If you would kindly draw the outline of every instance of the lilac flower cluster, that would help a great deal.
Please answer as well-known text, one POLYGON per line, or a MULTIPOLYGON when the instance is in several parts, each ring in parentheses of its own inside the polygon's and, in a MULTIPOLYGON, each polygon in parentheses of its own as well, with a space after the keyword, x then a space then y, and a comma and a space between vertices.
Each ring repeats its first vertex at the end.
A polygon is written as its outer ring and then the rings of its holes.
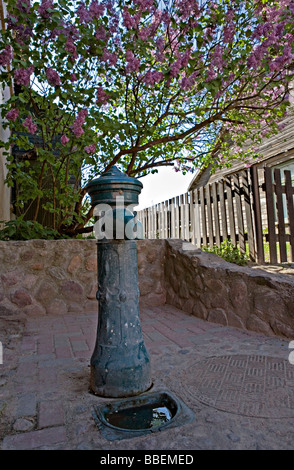
POLYGON ((59 75, 55 70, 50 67, 46 69, 46 74, 49 84, 55 87, 55 86, 59 86, 61 85, 61 81, 59 75))
POLYGON ((95 152, 96 148, 96 144, 91 144, 91 145, 84 147, 84 150, 87 152, 85 153, 92 154, 95 152))
POLYGON ((69 141, 69 139, 66 135, 62 135, 61 139, 61 143, 63 146, 67 146, 66 145, 69 141))
POLYGON ((88 114, 88 110, 87 109, 83 109, 79 111, 77 116, 72 127, 73 132, 75 135, 75 136, 79 138, 84 132, 84 130, 82 128, 83 124, 85 123, 85 119, 88 114))
POLYGON ((73 61, 78 58, 77 50, 75 45, 70 37, 68 37, 65 47, 66 51, 70 53, 71 55, 71 60, 73 61))
POLYGON ((15 122, 19 115, 19 111, 18 108, 12 108, 6 115, 6 119, 11 121, 14 122, 15 122))
POLYGON ((102 105, 108 104, 107 103, 110 97, 109 96, 103 89, 104 88, 100 87, 97 89, 96 96, 97 100, 96 103, 102 105))
POLYGON ((139 70, 140 65, 140 61, 139 59, 135 57, 134 53, 129 49, 126 52, 126 57, 127 63, 126 68, 126 72, 129 73, 135 72, 139 70))
POLYGON ((1 51, 0 56, 0 66, 5 66, 9 65, 11 61, 13 56, 12 54, 12 50, 11 46, 8 45, 1 51))
POLYGON ((144 81, 146 85, 150 85, 152 86, 156 83, 160 82, 164 77, 163 73, 158 71, 148 71, 145 76, 143 80, 144 81))
POLYGON ((99 40, 106 41, 107 37, 106 31, 104 27, 102 25, 98 27, 95 33, 95 37, 99 40))
POLYGON ((96 19, 100 18, 103 14, 105 9, 105 7, 103 4, 99 4, 97 0, 93 0, 90 5, 88 10, 84 2, 80 2, 79 7, 78 5, 77 12, 81 23, 87 24, 91 22, 96 18, 96 19))
POLYGON ((17 3, 17 9, 21 12, 28 14, 30 13, 31 5, 31 4, 30 0, 18 0, 17 3))
POLYGON ((42 1, 38 9, 38 13, 41 14, 39 15, 46 19, 50 18, 50 17, 52 13, 48 11, 53 9, 53 0, 42 0, 42 1))
POLYGON ((188 62, 190 58, 191 53, 191 49, 187 49, 184 53, 178 53, 178 51, 175 52, 175 57, 176 55, 177 59, 171 66, 170 69, 170 73, 171 77, 177 77, 181 69, 187 67, 188 62))
POLYGON ((30 134, 35 134, 35 133, 37 130, 37 125, 33 123, 32 116, 30 115, 24 120, 23 125, 23 126, 27 128, 28 132, 32 133, 30 134))
POLYGON ((126 7, 125 6, 122 14, 124 27, 125 26, 128 29, 138 29, 138 27, 141 17, 141 13, 140 11, 134 15, 132 16, 130 13, 128 8, 126 7))
POLYGON ((24 68, 16 69, 14 72, 14 79, 16 84, 26 86, 26 87, 29 86, 30 82, 30 77, 34 71, 34 66, 31 66, 27 68, 28 69, 24 68))
POLYGON ((103 54, 100 59, 103 62, 107 63, 112 66, 115 66, 117 62, 118 58, 116 54, 109 51, 105 48, 103 50, 103 54))
POLYGON ((183 90, 191 89, 195 83, 198 76, 199 76, 199 72, 197 71, 195 71, 189 76, 184 75, 184 76, 181 81, 180 86, 183 90))

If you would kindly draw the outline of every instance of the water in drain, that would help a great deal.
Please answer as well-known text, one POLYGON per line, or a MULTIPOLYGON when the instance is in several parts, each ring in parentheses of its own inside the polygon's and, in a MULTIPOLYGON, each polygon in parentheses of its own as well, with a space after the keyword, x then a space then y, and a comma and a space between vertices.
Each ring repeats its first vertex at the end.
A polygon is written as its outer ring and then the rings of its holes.
POLYGON ((105 418, 109 424, 121 429, 130 429, 136 430, 157 428, 170 421, 174 416, 176 412, 176 409, 170 409, 159 403, 152 403, 139 406, 114 411, 106 414, 105 418))

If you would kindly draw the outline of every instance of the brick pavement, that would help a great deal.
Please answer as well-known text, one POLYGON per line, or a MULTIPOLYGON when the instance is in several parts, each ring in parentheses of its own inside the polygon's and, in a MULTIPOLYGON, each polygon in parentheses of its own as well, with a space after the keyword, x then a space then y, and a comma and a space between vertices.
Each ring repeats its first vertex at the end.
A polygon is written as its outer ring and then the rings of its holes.
POLYGON ((97 320, 97 313, 77 313, 60 316, 28 317, 22 337, 13 339, 10 348, 4 351, 4 363, 0 367, 0 415, 2 424, 0 426, 1 450, 32 449, 146 449, 151 450, 158 449, 291 449, 294 443, 294 412, 287 415, 285 419, 273 419, 263 417, 240 415, 219 409, 201 401, 197 395, 197 387, 193 390, 193 364, 201 365, 202 360, 216 356, 239 355, 259 355, 278 358, 285 361, 289 357, 288 342, 276 337, 268 337, 251 332, 207 322, 187 314, 169 305, 142 309, 141 317, 146 346, 151 357, 153 388, 170 390, 185 402, 196 415, 196 420, 179 428, 167 429, 163 432, 117 441, 109 441, 99 432, 92 415, 93 405, 109 400, 96 397, 89 393, 89 362, 95 341, 97 320))

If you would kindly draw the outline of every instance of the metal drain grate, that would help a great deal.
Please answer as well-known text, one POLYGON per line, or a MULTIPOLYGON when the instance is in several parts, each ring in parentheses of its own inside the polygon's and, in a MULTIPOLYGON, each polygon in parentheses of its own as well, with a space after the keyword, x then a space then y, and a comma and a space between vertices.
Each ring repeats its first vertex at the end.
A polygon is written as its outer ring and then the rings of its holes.
POLYGON ((182 378, 181 383, 183 394, 188 396, 190 401, 197 401, 224 411, 252 417, 277 418, 285 418, 294 417, 294 366, 289 364, 289 362, 279 358, 257 355, 252 356, 242 355, 231 355, 214 357, 195 363, 186 370, 182 378))

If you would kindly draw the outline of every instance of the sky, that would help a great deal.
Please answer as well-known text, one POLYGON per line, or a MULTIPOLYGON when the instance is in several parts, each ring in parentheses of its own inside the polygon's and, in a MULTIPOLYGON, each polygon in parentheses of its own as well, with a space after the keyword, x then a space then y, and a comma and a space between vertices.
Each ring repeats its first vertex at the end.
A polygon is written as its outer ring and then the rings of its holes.
POLYGON ((140 210, 179 195, 186 193, 189 185, 192 179, 195 174, 189 173, 184 176, 181 172, 177 172, 171 167, 160 167, 157 174, 150 174, 140 179, 143 185, 143 189, 139 197, 139 204, 136 208, 136 210, 140 210))

